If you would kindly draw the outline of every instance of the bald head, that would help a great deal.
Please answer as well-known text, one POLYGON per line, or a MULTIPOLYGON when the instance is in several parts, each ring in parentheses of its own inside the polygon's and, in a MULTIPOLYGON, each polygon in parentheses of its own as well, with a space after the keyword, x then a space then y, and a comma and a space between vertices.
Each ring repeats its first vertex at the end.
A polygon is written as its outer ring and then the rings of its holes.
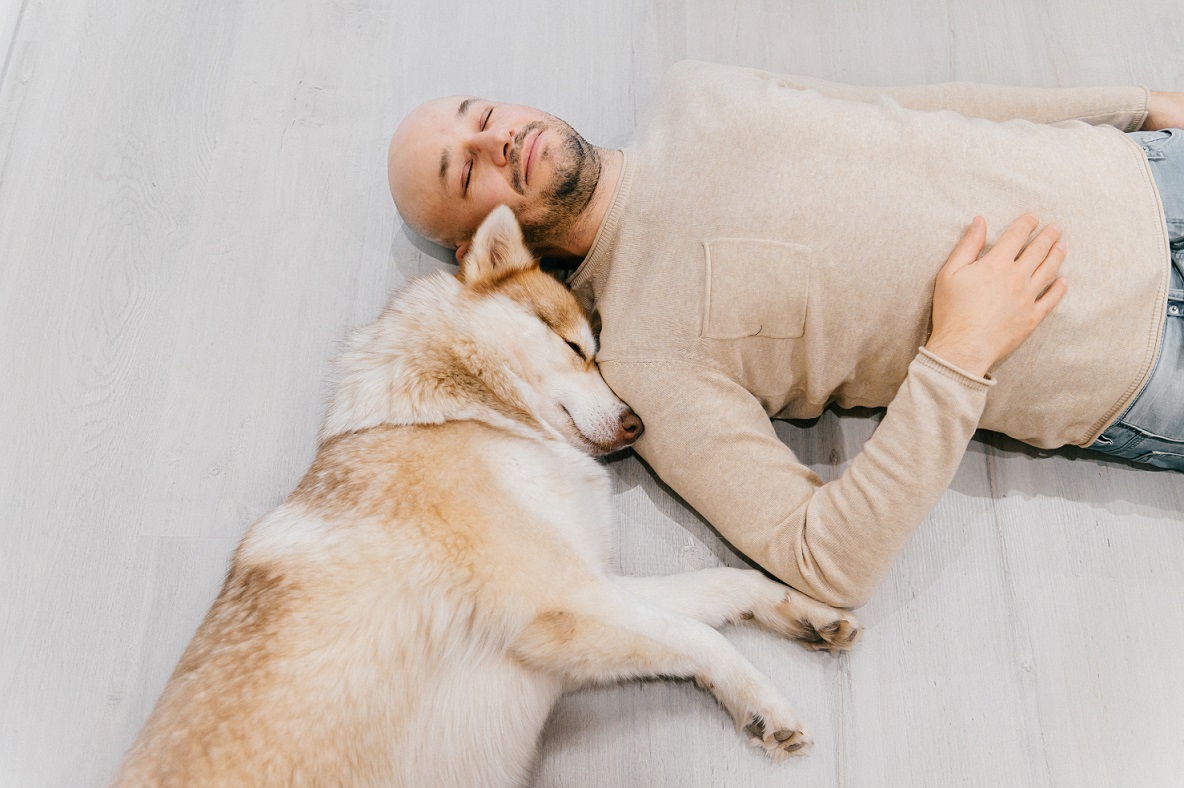
POLYGON ((499 204, 508 204, 519 218, 528 242, 537 249, 555 246, 571 229, 591 201, 603 168, 599 151, 560 119, 529 107, 496 103, 470 96, 452 96, 429 101, 407 114, 394 133, 388 151, 388 175, 392 196, 403 220, 419 234, 446 246, 463 249, 485 216, 499 204))
POLYGON ((453 173, 452 152, 446 142, 458 132, 458 108, 463 113, 472 97, 454 96, 429 101, 409 113, 400 123, 391 139, 388 150, 388 178, 392 197, 403 220, 417 232, 438 243, 455 248, 466 238, 460 236, 458 222, 448 223, 448 179, 453 173))

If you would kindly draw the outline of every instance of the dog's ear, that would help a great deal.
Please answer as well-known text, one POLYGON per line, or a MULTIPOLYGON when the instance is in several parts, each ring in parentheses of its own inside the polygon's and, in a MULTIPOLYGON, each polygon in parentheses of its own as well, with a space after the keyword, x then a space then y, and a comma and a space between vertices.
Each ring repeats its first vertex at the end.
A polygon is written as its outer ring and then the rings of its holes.
POLYGON ((459 275, 462 281, 469 285, 494 282, 512 273, 533 267, 538 263, 525 244, 519 223, 509 207, 502 205, 494 209, 481 224, 460 264, 459 275))

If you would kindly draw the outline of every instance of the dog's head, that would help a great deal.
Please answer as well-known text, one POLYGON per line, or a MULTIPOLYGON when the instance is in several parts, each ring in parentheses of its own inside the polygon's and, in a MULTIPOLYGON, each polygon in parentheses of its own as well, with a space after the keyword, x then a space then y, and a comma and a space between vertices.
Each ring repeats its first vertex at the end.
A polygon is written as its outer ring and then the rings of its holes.
POLYGON ((539 432, 565 441, 592 455, 604 454, 629 446, 642 432, 641 420, 606 386, 594 362, 597 343, 585 313, 569 290, 541 269, 523 241, 521 230, 510 208, 496 208, 480 226, 455 278, 441 273, 414 281, 395 296, 379 320, 354 332, 340 362, 342 378, 321 431, 321 439, 383 423, 436 423, 456 419, 473 419, 539 432))

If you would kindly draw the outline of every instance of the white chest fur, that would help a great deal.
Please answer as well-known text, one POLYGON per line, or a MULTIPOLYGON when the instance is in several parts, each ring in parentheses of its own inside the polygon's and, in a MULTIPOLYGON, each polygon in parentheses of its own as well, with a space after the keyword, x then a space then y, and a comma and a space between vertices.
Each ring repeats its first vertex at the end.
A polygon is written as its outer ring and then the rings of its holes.
POLYGON ((605 568, 611 549, 611 513, 610 500, 611 484, 608 472, 599 462, 569 445, 553 441, 540 442, 512 440, 499 447, 496 460, 498 475, 518 504, 555 529, 559 537, 570 545, 580 557, 598 567, 605 568))

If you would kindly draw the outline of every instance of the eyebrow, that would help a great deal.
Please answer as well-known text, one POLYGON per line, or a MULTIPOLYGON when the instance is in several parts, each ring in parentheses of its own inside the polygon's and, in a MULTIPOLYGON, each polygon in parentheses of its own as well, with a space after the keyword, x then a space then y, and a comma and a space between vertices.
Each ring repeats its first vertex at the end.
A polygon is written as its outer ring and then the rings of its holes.
POLYGON ((450 162, 450 153, 448 149, 444 149, 441 156, 439 170, 439 180, 447 192, 447 186, 446 175, 450 162))
MULTIPOLYGON (((448 190, 447 173, 451 159, 451 153, 446 147, 441 154, 438 176, 442 187, 446 194, 448 190)), ((476 98, 468 98, 461 101, 458 106, 456 115, 457 119, 463 119, 476 98)))

